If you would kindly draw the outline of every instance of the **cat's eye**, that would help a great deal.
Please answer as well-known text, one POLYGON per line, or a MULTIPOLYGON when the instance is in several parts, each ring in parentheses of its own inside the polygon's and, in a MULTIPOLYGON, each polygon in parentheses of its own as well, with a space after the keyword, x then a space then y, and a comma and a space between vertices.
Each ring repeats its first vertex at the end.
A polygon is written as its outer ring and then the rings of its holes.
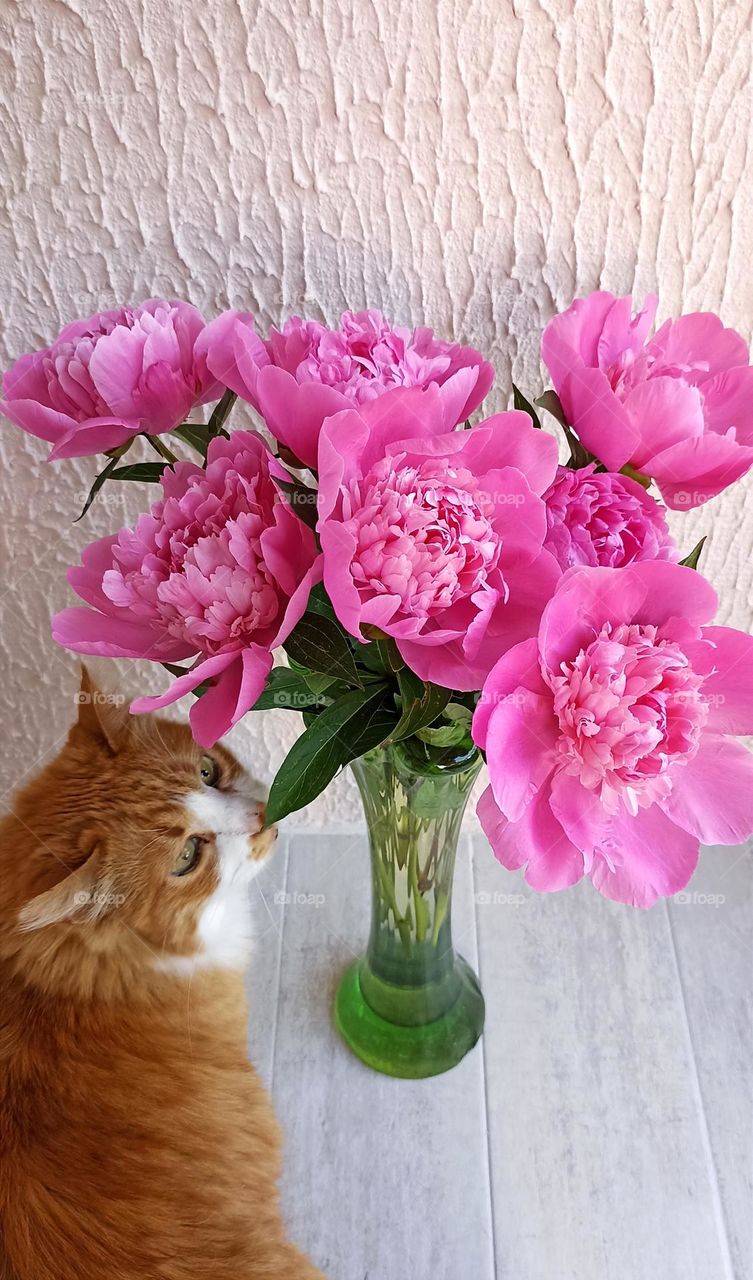
POLYGON ((217 787, 220 777, 220 767, 216 760, 210 755, 206 753, 202 755, 200 763, 200 774, 203 784, 209 787, 217 787))
POLYGON ((201 836, 192 836, 186 841, 176 862, 172 875, 180 877, 194 871, 200 862, 204 841, 201 836))

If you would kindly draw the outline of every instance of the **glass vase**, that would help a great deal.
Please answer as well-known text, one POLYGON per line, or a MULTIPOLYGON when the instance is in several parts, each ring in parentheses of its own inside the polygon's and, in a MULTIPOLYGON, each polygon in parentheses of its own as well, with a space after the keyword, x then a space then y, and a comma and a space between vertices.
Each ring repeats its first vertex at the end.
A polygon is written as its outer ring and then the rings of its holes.
POLYGON ((372 899, 371 931, 365 955, 350 966, 338 988, 334 1010, 338 1029, 353 1052, 371 1067, 389 1075, 414 1078, 435 1075, 450 1069, 475 1045, 484 1025, 484 1002, 475 973, 454 950, 452 939, 452 888, 457 846, 464 810, 482 762, 475 748, 431 749, 415 738, 405 742, 372 751, 351 765, 361 794, 368 827, 371 861, 372 899))

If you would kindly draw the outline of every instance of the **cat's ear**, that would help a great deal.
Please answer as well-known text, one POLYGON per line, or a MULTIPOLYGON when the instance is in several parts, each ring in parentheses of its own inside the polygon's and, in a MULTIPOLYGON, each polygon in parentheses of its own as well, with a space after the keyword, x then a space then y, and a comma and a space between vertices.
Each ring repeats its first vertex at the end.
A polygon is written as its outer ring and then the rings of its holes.
POLYGON ((25 933, 64 921, 73 922, 93 921, 105 915, 117 901, 117 896, 109 889, 103 875, 99 850, 95 848, 83 865, 72 872, 56 885, 36 897, 24 906, 18 916, 18 928, 25 933))
POLYGON ((126 700, 123 696, 105 693, 98 688, 86 666, 82 663, 80 688, 77 696, 78 710, 77 727, 90 737, 104 744, 111 753, 116 754, 122 746, 128 729, 129 715, 126 700))

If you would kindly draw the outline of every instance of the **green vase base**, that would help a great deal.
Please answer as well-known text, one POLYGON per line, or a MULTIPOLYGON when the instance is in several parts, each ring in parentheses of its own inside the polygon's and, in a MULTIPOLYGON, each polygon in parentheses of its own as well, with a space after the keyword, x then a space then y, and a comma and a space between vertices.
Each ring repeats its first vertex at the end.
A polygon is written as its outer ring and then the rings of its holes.
POLYGON ((425 1078, 443 1073, 456 1066, 477 1042, 483 1030, 485 1005, 476 975, 462 957, 456 957, 458 995, 450 1008, 438 1018, 420 1025, 399 1025, 379 1016, 366 1001, 361 988, 360 972, 363 961, 357 960, 349 967, 339 985, 335 999, 335 1021, 340 1034, 354 1054, 375 1070, 394 1077, 407 1078, 425 1078))

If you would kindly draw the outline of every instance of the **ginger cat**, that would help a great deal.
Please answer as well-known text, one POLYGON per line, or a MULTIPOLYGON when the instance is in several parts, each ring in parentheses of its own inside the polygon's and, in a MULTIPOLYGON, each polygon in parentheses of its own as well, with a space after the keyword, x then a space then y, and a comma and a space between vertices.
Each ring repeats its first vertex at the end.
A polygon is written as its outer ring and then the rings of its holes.
POLYGON ((13 813, 0 825, 0 1280, 324 1280, 286 1239, 278 1205, 279 1140, 271 1105, 246 1055, 246 1009, 241 972, 248 950, 246 885, 272 847, 276 833, 262 829, 263 805, 250 798, 248 780, 234 758, 221 747, 203 753, 184 726, 151 718, 134 718, 98 693, 84 670, 78 718, 59 756, 16 799, 13 813))

